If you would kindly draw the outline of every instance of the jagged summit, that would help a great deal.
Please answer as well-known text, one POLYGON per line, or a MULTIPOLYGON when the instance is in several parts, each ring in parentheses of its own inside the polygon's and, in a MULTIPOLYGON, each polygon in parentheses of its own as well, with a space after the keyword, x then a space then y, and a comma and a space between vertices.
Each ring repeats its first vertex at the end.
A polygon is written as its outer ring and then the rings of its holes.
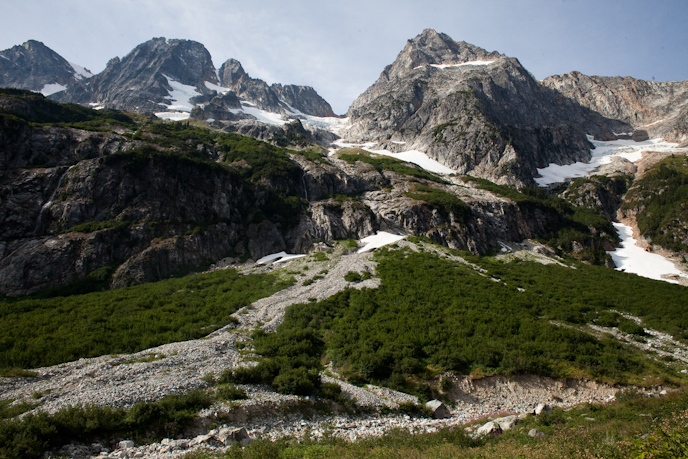
POLYGON ((29 40, 24 43, 5 50, 0 51, 0 87, 12 87, 40 92, 46 95, 59 91, 81 79, 90 77, 91 73, 79 66, 70 63, 54 51, 39 41, 29 40))
POLYGON ((421 34, 409 40, 392 65, 387 67, 383 73, 390 78, 396 78, 417 68, 428 65, 455 65, 468 62, 495 60, 505 56, 495 51, 489 52, 482 48, 462 41, 457 43, 444 33, 439 33, 432 29, 425 29, 421 34))
POLYGON ((455 42, 447 35, 427 28, 423 33, 409 41, 393 63, 385 68, 376 82, 354 101, 348 111, 351 127, 346 133, 347 140, 354 142, 376 142, 377 148, 395 151, 420 151, 442 164, 460 173, 475 175, 500 183, 520 186, 531 182, 537 171, 551 163, 564 164, 588 160, 590 146, 585 134, 595 135, 598 139, 613 138, 613 132, 624 132, 631 127, 625 122, 606 118, 603 114, 561 97, 554 91, 538 82, 516 59, 463 42, 455 42))
MULTIPOLYGON (((203 45, 195 41, 160 38, 155 38, 139 45, 122 59, 114 58, 109 61, 105 70, 91 79, 87 84, 83 83, 73 86, 55 98, 57 101, 85 104, 98 104, 102 106, 136 112, 156 112, 175 102, 175 97, 170 91, 195 91, 197 96, 210 93, 203 82, 218 84, 218 78, 209 53, 203 45), (174 86, 175 82, 184 86, 174 86)), ((193 107, 188 107, 189 112, 193 107)))

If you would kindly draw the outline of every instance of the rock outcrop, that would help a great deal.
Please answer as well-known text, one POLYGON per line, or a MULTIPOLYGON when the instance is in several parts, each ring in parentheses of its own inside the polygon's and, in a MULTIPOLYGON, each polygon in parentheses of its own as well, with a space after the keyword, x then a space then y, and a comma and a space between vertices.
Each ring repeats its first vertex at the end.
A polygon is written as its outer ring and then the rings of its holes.
POLYGON ((615 131, 620 138, 632 138, 636 140, 645 140, 649 138, 663 137, 668 141, 682 142, 688 139, 688 81, 678 81, 660 82, 640 80, 628 77, 587 76, 578 72, 572 72, 567 74, 548 77, 542 81, 543 85, 554 90, 569 99, 608 118, 619 120, 631 126, 631 130, 615 131))

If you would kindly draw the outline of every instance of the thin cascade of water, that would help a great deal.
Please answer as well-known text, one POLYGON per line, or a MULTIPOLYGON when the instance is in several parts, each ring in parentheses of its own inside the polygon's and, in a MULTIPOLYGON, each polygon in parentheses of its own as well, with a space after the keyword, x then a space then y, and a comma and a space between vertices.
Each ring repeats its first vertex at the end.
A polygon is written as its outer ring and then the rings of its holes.
POLYGON ((33 234, 35 236, 37 236, 41 228, 44 214, 48 211, 57 194, 58 191, 62 186, 66 177, 69 172, 74 166, 70 166, 61 176, 56 187, 52 193, 49 199, 42 207, 39 214, 35 227, 33 234))

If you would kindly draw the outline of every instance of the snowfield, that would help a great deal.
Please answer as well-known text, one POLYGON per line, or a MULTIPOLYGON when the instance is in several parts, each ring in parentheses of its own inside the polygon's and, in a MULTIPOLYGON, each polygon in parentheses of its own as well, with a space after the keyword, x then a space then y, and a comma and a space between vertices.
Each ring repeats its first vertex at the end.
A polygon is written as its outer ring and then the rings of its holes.
MULTIPOLYGON (((411 150, 399 153, 394 153, 384 150, 376 150, 372 148, 376 145, 374 142, 359 144, 348 143, 340 139, 332 143, 341 148, 360 148, 367 152, 379 155, 387 156, 407 162, 415 164, 428 171, 440 174, 453 174, 457 172, 430 158, 423 152, 416 150, 411 150)), ((336 152, 331 150, 330 155, 336 152)))
MULTIPOLYGON (((661 138, 638 142, 631 140, 597 141, 591 136, 587 136, 589 141, 595 146, 591 151, 591 158, 588 163, 578 162, 568 165, 562 165, 550 164, 547 168, 537 169, 541 177, 534 179, 539 186, 546 186, 551 184, 563 182, 567 179, 571 179, 591 175, 601 166, 611 162, 612 157, 617 156, 624 158, 632 162, 636 162, 641 159, 643 151, 686 153, 688 149, 678 147, 678 143, 670 143, 661 138)), ((629 133, 621 133, 627 135, 629 133)))
POLYGON ((359 249, 357 253, 362 253, 369 252, 375 249, 391 244, 395 243, 401 240, 406 238, 406 236, 395 235, 387 232, 382 231, 378 231, 376 235, 372 235, 362 239, 358 242, 365 244, 364 246, 359 249))
POLYGON ((632 228, 620 223, 613 223, 613 224, 622 240, 622 248, 609 252, 618 270, 636 274, 643 277, 674 283, 678 283, 678 281, 667 276, 671 276, 688 278, 685 274, 680 271, 675 267, 673 262, 658 254, 648 252, 637 245, 636 241, 633 237, 632 228))
POLYGON ((288 261, 307 256, 303 254, 289 254, 283 251, 282 252, 271 254, 257 260, 255 264, 266 264, 270 263, 275 264, 288 261))
POLYGON ((62 91, 66 89, 66 86, 56 83, 52 83, 54 84, 46 84, 40 91, 40 93, 47 97, 48 96, 55 93, 62 91))
POLYGON ((71 62, 69 62, 69 63, 74 70, 75 72, 75 78, 78 80, 85 78, 87 79, 92 77, 93 75, 92 73, 83 67, 78 65, 71 62))
POLYGON ((170 100, 170 104, 168 105, 162 103, 158 104, 167 108, 167 111, 154 113, 158 118, 176 121, 180 121, 188 119, 195 105, 189 101, 192 98, 201 95, 194 86, 183 84, 163 74, 167 80, 169 85, 172 89, 165 98, 170 100))
MULTIPOLYGON (((451 67, 473 66, 484 66, 492 64, 494 60, 487 61, 479 60, 456 64, 429 64, 429 66, 440 69, 453 68, 451 67)), ((414 70, 425 67, 425 65, 419 66, 414 68, 414 70)))

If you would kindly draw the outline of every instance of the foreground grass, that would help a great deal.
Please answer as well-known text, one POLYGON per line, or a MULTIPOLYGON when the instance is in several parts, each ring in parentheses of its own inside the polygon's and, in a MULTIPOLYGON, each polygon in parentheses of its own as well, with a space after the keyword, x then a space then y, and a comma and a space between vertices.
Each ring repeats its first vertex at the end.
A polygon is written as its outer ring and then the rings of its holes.
MULTIPOLYGON (((167 343, 200 338, 232 321, 230 314, 260 298, 268 296, 290 285, 294 279, 283 280, 272 274, 242 275, 233 269, 212 272, 119 289, 73 296, 44 299, 27 299, 11 302, 0 303, 0 368, 31 368, 57 364, 82 358, 118 353, 130 353, 167 343)), ((14 374, 17 370, 8 370, 7 374, 14 374)))
POLYGON ((394 430, 382 437, 364 439, 352 442, 330 436, 320 440, 305 438, 288 438, 273 442, 261 438, 244 448, 234 447, 225 453, 211 454, 200 452, 186 455, 186 459, 208 459, 212 458, 241 459, 263 458, 268 459, 313 458, 351 459, 356 458, 415 458, 422 459, 459 458, 533 458, 537 459, 571 457, 594 458, 650 458, 685 457, 688 452, 687 428, 688 412, 688 396, 684 390, 658 399, 650 399, 638 394, 628 393, 620 396, 620 400, 608 405, 585 404, 568 411, 558 409, 537 417, 528 417, 513 429, 500 436, 474 440, 467 436, 461 427, 454 430, 444 429, 434 433, 412 434, 404 430, 394 430), (526 433, 534 427, 545 433, 545 438, 529 438, 526 433))

